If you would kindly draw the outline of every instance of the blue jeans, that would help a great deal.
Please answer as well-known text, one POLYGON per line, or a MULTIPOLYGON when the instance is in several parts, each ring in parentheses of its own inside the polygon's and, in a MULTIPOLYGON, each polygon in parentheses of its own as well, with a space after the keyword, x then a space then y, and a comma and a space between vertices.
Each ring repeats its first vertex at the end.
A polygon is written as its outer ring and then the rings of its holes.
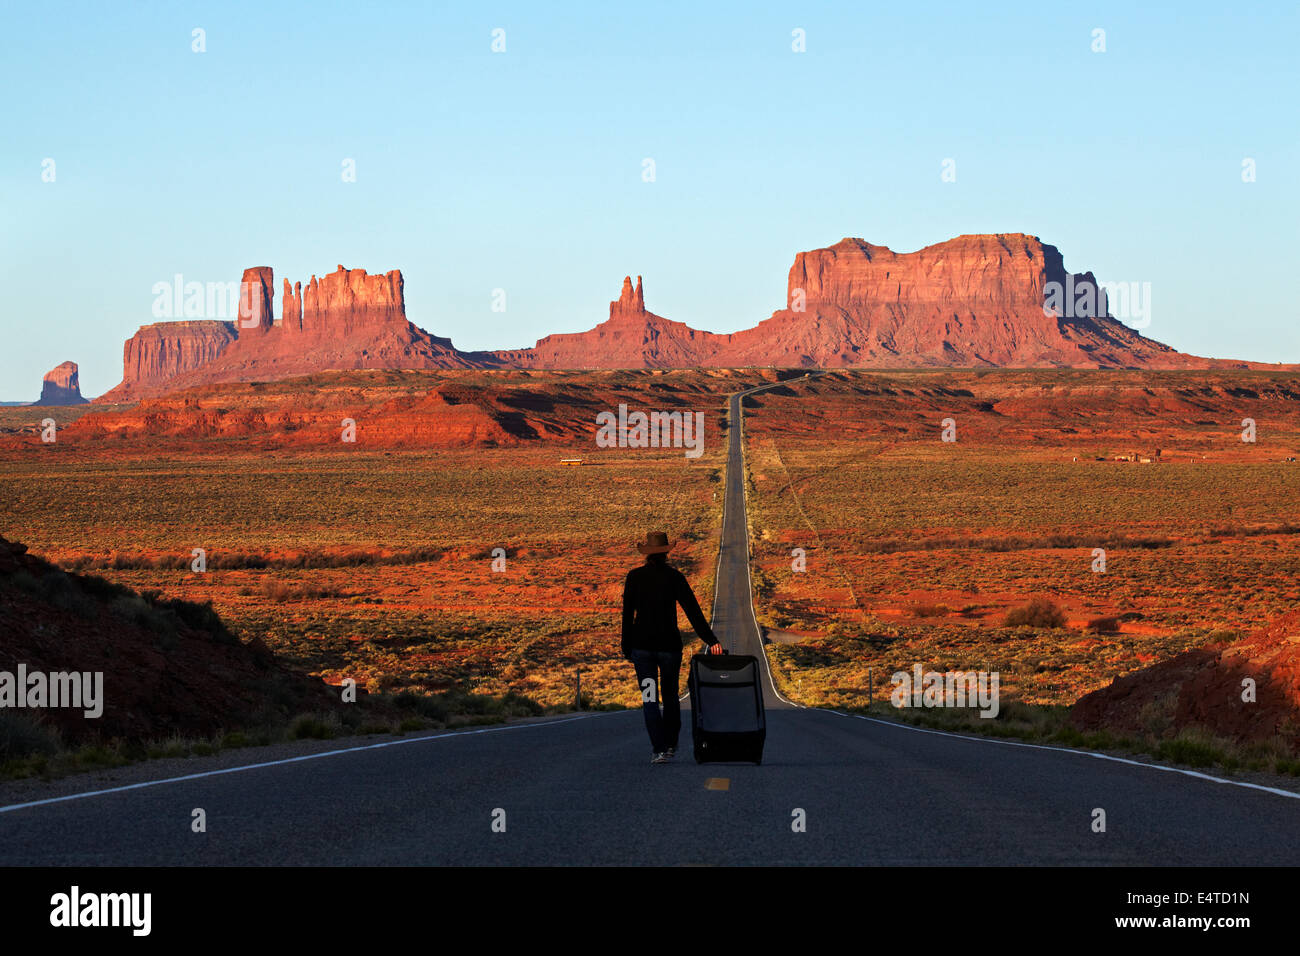
POLYGON ((638 684, 638 691, 641 695, 646 726, 654 753, 660 753, 677 746, 681 725, 681 714, 678 690, 682 655, 681 651, 657 651, 633 648, 631 653, 638 684))

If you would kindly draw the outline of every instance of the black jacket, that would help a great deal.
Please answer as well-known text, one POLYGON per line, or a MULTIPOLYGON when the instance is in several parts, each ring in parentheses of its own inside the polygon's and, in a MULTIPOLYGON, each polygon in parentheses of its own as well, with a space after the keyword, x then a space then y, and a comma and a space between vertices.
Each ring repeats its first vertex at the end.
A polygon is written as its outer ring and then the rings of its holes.
POLYGON ((680 651, 683 644, 677 622, 677 604, 681 605, 696 634, 709 645, 718 643, 685 577, 681 572, 665 563, 648 562, 631 570, 626 578, 623 596, 622 631, 622 654, 628 658, 632 649, 680 651))

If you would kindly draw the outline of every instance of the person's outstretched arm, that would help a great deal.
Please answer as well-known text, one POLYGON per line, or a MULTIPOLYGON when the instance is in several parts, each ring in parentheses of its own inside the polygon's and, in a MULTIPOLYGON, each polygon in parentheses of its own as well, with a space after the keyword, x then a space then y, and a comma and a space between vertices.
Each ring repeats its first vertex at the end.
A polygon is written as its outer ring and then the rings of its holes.
POLYGON ((720 642, 711 629, 685 576, 679 572, 674 575, 677 590, 676 599, 683 609, 696 634, 711 648, 718 646, 720 642))
POLYGON ((627 659, 631 658, 629 641, 632 635, 634 620, 634 611, 632 589, 631 585, 632 577, 630 571, 624 585, 622 605, 621 640, 621 648, 622 656, 627 659))

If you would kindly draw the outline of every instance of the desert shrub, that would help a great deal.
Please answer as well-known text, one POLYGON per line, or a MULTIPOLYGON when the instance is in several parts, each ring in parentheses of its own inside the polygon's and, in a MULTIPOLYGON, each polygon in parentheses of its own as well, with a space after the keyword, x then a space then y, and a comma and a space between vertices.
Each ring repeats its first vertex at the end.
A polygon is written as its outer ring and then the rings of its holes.
POLYGON ((94 744, 83 747, 75 752, 75 762, 81 769, 100 768, 108 768, 121 766, 127 762, 126 758, 120 753, 111 747, 100 744, 94 744))
POLYGON ((1067 724, 1060 727, 1052 734, 1051 739, 1064 745, 1069 746, 1076 747, 1085 743, 1085 735, 1077 729, 1067 724))
POLYGON ((1146 734, 1155 737, 1162 735, 1173 726, 1178 694, 1178 690, 1174 690, 1163 693, 1142 705, 1138 714, 1139 725, 1146 734))
POLYGON ((513 691, 508 691, 503 697, 494 699, 494 707, 489 710, 509 717, 524 716, 540 716, 544 711, 541 705, 531 698, 513 691))
POLYGON ((113 611, 125 619, 143 628, 159 634, 174 633, 176 620, 175 616, 161 612, 142 595, 125 594, 114 599, 110 605, 113 611))
POLYGON ((920 603, 912 605, 909 609, 911 615, 920 618, 939 617, 949 615, 950 609, 947 605, 935 603, 920 603))
POLYGON ((81 587, 86 593, 102 601, 109 601, 115 598, 131 594, 130 589, 94 575, 87 575, 80 578, 81 587))
POLYGON ((432 695, 420 694, 409 690, 400 692, 393 697, 393 702, 400 710, 413 711, 426 718, 436 721, 445 721, 452 709, 449 705, 446 694, 432 695))
POLYGON ((421 694, 410 691, 404 691, 393 696, 393 704, 401 710, 412 711, 426 719, 444 723, 454 716, 479 716, 488 715, 500 717, 538 716, 544 713, 544 708, 532 698, 510 691, 499 697, 482 694, 470 693, 460 688, 454 688, 437 694, 421 694))
POLYGON ((1156 748, 1155 754, 1157 758, 1196 767, 1208 767, 1223 762, 1225 755, 1223 749, 1201 735, 1190 731, 1185 731, 1174 739, 1161 741, 1156 748))
POLYGON ((1120 623, 1118 618, 1113 616, 1105 616, 1089 620, 1085 629, 1101 633, 1110 633, 1117 632, 1120 628, 1120 623))
POLYGON ((70 612, 87 619, 97 619, 100 612, 99 604, 77 586, 74 579, 65 574, 58 573, 46 575, 42 580, 42 592, 50 604, 62 610, 70 612))
POLYGON ((1027 604, 1008 610, 1005 619, 1005 625, 1009 627, 1025 626, 1043 628, 1060 628, 1065 626, 1065 616, 1058 606, 1048 598, 1040 596, 1032 598, 1027 604))
POLYGON ((238 639, 229 631, 209 601, 200 603, 178 599, 166 599, 155 593, 150 592, 146 597, 160 615, 183 623, 191 629, 207 633, 219 642, 235 645, 239 643, 238 639))
POLYGON ((276 601, 289 601, 316 600, 343 596, 338 588, 308 584, 295 586, 292 582, 268 580, 262 583, 260 590, 261 594, 276 601))
POLYGON ((330 739, 338 735, 339 724, 337 717, 331 714, 299 714, 292 721, 289 728, 289 737, 296 740, 305 739, 330 739))
POLYGON ((211 601, 199 603, 177 600, 167 601, 167 606, 187 625, 194 629, 203 631, 218 637, 227 639, 231 643, 239 642, 228 630, 220 617, 212 606, 211 601))
POLYGON ((37 718, 30 715, 5 709, 0 711, 0 760, 19 758, 35 754, 54 754, 60 750, 60 738, 56 730, 47 726, 37 718))
POLYGON ((1232 629, 1215 629, 1208 634, 1206 640, 1208 644, 1212 645, 1233 643, 1241 638, 1242 634, 1240 631, 1232 629))
POLYGON ((99 612, 93 601, 77 586, 76 579, 61 571, 44 574, 39 580, 39 592, 49 603, 62 610, 69 611, 83 617, 95 618, 99 612))

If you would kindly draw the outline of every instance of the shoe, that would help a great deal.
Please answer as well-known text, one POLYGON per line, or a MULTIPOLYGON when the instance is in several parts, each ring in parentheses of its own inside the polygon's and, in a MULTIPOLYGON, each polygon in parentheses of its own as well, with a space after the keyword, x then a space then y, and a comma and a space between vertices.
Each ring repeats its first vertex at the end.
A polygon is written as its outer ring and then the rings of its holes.
POLYGON ((667 753, 657 753, 652 757, 651 764, 663 764, 669 762, 669 757, 667 753))
POLYGON ((666 755, 670 760, 676 757, 676 747, 669 747, 666 752, 666 755))

